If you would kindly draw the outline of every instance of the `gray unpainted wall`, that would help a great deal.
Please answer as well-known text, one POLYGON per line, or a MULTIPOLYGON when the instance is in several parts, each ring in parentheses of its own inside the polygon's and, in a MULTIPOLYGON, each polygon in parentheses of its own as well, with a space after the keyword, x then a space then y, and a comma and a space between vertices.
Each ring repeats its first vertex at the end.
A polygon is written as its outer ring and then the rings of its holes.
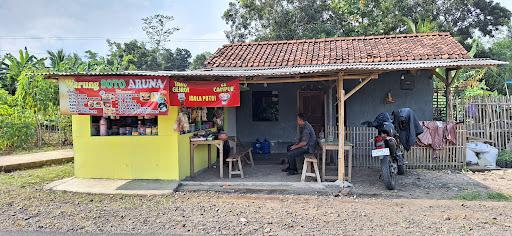
POLYGON ((297 127, 295 122, 298 109, 297 104, 297 98, 299 89, 304 85, 300 83, 288 83, 286 84, 269 84, 266 86, 259 84, 253 84, 249 85, 250 91, 241 92, 241 105, 236 110, 237 135, 242 142, 253 142, 258 138, 262 139, 265 138, 277 143, 292 142, 296 136, 297 127), (278 91, 279 95, 279 121, 252 121, 252 91, 278 91))
MULTIPOLYGON (((400 90, 400 79, 403 72, 392 72, 383 74, 377 79, 371 81, 351 96, 345 103, 346 108, 345 117, 347 127, 360 126, 361 121, 372 120, 379 114, 383 112, 391 112, 398 109, 407 107, 413 109, 419 120, 432 120, 433 112, 432 102, 433 96, 433 89, 432 74, 429 72, 419 72, 414 76, 415 86, 414 90, 400 90), (395 103, 385 104, 384 99, 390 90, 395 103)), ((344 85, 346 91, 350 91, 359 81, 346 81, 344 85)))
MULTIPOLYGON (((269 84, 266 86, 259 84, 253 84, 249 85, 250 91, 241 92, 241 106, 236 108, 236 132, 239 139, 243 142, 254 142, 257 138, 261 139, 266 138, 273 142, 272 152, 281 152, 285 150, 286 144, 292 143, 295 139, 297 135, 296 117, 295 116, 298 111, 298 92, 305 83, 287 83, 283 84, 269 84), (258 122, 252 121, 252 91, 279 91, 279 121, 273 122, 258 122)), ((432 120, 432 95, 433 91, 432 76, 430 72, 420 72, 415 75, 415 86, 414 90, 400 90, 400 78, 403 72, 391 72, 382 74, 378 79, 371 81, 350 97, 346 102, 346 110, 345 117, 347 126, 360 126, 361 121, 372 120, 381 112, 390 112, 396 109, 407 107, 412 108, 416 113, 419 120, 432 120), (385 104, 384 99, 389 90, 396 102, 391 104, 385 104)), ((345 91, 349 91, 360 82, 357 80, 353 80, 344 82, 345 91)), ((336 106, 332 110, 336 113, 336 106)), ((334 107, 336 98, 333 103, 334 107)), ((334 92, 333 96, 337 96, 334 92)))

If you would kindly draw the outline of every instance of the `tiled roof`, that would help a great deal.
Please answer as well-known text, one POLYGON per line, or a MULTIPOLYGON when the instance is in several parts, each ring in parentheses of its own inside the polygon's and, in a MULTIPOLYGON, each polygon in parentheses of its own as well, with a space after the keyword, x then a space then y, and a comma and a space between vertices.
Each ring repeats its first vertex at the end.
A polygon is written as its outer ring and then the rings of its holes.
POLYGON ((206 63, 207 68, 243 68, 266 67, 282 67, 312 65, 323 65, 365 63, 411 61, 445 59, 464 59, 469 58, 465 49, 448 33, 425 33, 421 34, 409 34, 359 37, 346 37, 282 41, 255 42, 228 44, 219 49, 206 63))

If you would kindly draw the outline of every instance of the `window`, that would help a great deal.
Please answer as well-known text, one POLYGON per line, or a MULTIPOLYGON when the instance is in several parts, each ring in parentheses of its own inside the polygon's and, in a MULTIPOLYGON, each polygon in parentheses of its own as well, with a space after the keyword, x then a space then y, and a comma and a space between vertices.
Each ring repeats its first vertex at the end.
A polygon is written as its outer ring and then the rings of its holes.
POLYGON ((157 117, 129 116, 113 117, 91 116, 91 136, 134 136, 139 135, 154 136, 158 135, 158 121, 157 117), (104 121, 105 128, 106 129, 102 130, 102 125, 104 121))
POLYGON ((253 91, 252 94, 252 115, 253 121, 279 121, 279 96, 278 91, 253 91))

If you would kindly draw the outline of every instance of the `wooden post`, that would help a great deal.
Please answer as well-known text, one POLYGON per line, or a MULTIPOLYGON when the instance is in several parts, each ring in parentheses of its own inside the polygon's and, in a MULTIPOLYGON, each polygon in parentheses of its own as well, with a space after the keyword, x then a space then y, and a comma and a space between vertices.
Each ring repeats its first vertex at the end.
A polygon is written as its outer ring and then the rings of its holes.
POLYGON ((344 110, 345 92, 343 86, 343 75, 341 71, 338 75, 337 88, 338 88, 337 92, 338 96, 338 180, 343 184, 345 177, 345 160, 344 162, 345 152, 344 148, 345 140, 345 131, 344 122, 345 118, 344 114, 344 110))
POLYGON ((450 121, 454 120, 453 113, 454 113, 453 110, 454 109, 453 105, 453 101, 451 88, 453 80, 451 70, 446 69, 446 74, 445 89, 446 105, 447 107, 446 112, 446 121, 450 121))

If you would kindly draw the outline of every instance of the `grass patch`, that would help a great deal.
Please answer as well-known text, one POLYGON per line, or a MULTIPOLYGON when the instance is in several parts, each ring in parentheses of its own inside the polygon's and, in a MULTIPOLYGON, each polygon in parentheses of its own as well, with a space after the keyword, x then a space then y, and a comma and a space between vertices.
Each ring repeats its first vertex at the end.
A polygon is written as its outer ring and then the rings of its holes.
POLYGON ((495 201, 512 201, 512 197, 506 194, 498 192, 485 192, 471 191, 467 191, 462 193, 461 193, 455 197, 455 198, 459 200, 474 201, 480 201, 484 200, 495 201))
POLYGON ((4 188, 13 187, 27 187, 49 183, 49 182, 73 176, 73 163, 69 163, 61 165, 48 166, 36 169, 25 170, 8 173, 0 173, 0 187, 4 188))

